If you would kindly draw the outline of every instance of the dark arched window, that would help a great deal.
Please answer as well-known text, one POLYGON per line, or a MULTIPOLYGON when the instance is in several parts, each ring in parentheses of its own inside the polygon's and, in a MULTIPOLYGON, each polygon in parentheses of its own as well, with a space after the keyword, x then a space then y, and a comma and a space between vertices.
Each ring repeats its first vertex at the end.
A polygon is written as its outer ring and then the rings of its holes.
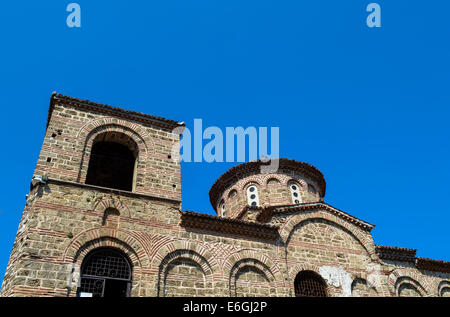
POLYGON ((88 169, 86 179, 86 184, 123 190, 132 191, 133 187, 133 179, 135 166, 137 155, 137 147, 133 140, 124 134, 108 132, 100 135, 95 138, 91 151, 88 169))
POLYGON ((298 297, 327 297, 326 284, 322 277, 318 274, 312 271, 303 271, 298 273, 295 279, 294 286, 295 284, 295 295, 298 297))
POLYGON ((82 264, 81 269, 81 277, 80 286, 78 290, 78 296, 83 297, 128 297, 130 293, 132 274, 132 268, 127 256, 117 249, 109 248, 101 248, 92 251, 87 255, 82 264))
POLYGON ((104 213, 102 220, 102 226, 110 227, 111 228, 118 228, 119 224, 119 222, 120 214, 118 210, 113 208, 107 208, 104 213))

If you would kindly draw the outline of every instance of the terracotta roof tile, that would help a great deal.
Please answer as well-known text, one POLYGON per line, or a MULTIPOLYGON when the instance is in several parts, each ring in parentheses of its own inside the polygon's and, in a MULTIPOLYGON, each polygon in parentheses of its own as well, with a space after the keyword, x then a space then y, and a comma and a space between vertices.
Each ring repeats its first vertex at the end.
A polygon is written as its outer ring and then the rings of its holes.
POLYGON ((296 211, 310 210, 323 208, 331 212, 337 216, 350 222, 355 224, 363 229, 370 231, 376 226, 351 215, 328 204, 323 202, 318 202, 316 203, 303 203, 295 205, 273 206, 274 210, 273 214, 282 213, 296 211))
POLYGON ((392 246, 386 246, 376 245, 376 252, 381 259, 388 260, 394 260, 398 261, 414 263, 417 268, 422 270, 426 270, 446 273, 450 273, 450 262, 439 260, 430 259, 421 257, 416 257, 417 249, 411 249, 392 246))
POLYGON ((225 218, 223 217, 197 213, 190 211, 180 211, 181 217, 180 225, 183 227, 197 228, 198 229, 244 236, 267 240, 276 240, 278 237, 278 227, 270 225, 250 222, 234 219, 225 218))
POLYGON ((128 110, 104 104, 97 103, 91 101, 67 96, 54 92, 51 97, 50 101, 49 112, 47 123, 47 128, 54 108, 55 103, 61 103, 84 109, 90 110, 122 118, 158 126, 173 129, 180 126, 184 126, 184 123, 182 123, 171 120, 156 116, 128 110))
POLYGON ((390 260, 404 261, 409 262, 413 262, 415 261, 416 249, 401 248, 399 247, 387 246, 376 245, 376 252, 381 259, 390 260))
POLYGON ((450 262, 439 260, 430 259, 426 258, 418 257, 416 259, 416 267, 419 269, 442 272, 446 273, 450 273, 450 262))

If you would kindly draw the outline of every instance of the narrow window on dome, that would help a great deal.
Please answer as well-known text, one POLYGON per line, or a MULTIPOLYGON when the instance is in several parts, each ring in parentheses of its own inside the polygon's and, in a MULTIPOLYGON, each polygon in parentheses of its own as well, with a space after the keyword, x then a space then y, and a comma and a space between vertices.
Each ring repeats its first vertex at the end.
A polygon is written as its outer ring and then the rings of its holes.
POLYGON ((301 199, 299 187, 299 185, 295 183, 291 183, 290 182, 289 187, 291 194, 292 201, 294 204, 298 204, 302 202, 301 199))
POLYGON ((259 201, 258 190, 256 186, 252 185, 247 189, 247 191, 248 205, 253 206, 259 206, 259 201))
POLYGON ((221 213, 222 217, 226 217, 226 206, 224 202, 222 202, 221 207, 221 213))
POLYGON ((228 196, 228 198, 232 198, 236 196, 237 194, 237 190, 233 189, 234 190, 231 190, 228 196))

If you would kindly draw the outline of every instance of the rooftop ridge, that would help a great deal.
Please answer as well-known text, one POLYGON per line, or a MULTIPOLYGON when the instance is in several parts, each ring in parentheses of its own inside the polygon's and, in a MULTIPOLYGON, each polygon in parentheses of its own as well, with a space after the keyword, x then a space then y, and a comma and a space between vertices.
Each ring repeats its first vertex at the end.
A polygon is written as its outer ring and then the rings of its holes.
POLYGON ((318 208, 324 208, 332 212, 342 218, 356 224, 364 229, 369 231, 373 229, 375 225, 363 220, 351 215, 324 202, 316 202, 312 203, 302 203, 294 205, 287 205, 273 206, 274 210, 274 213, 280 213, 292 211, 297 211, 318 208))
POLYGON ((118 117, 167 128, 172 129, 185 125, 184 122, 179 122, 161 117, 130 110, 90 101, 89 100, 72 97, 53 92, 50 99, 49 113, 46 127, 48 127, 52 113, 54 109, 55 103, 59 102, 65 104, 77 107, 111 115, 118 117))
POLYGON ((438 260, 421 257, 416 257, 417 249, 412 249, 393 246, 388 246, 376 245, 376 252, 381 259, 408 262, 412 263, 419 269, 439 272, 450 273, 450 262, 448 261, 438 260))
POLYGON ((180 211, 180 226, 210 231, 219 232, 227 234, 233 234, 266 240, 276 240, 279 236, 277 226, 262 224, 227 218, 206 214, 198 213, 191 211, 180 211))

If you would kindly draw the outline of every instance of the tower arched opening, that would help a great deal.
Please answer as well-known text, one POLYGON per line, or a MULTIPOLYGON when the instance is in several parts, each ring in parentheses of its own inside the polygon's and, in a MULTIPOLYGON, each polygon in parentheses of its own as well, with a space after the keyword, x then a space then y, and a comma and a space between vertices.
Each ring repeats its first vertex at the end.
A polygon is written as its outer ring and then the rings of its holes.
POLYGON ((124 134, 115 132, 107 132, 99 135, 95 138, 92 146, 86 179, 86 184, 129 191, 133 191, 138 154, 138 148, 135 142, 128 136, 124 134))

